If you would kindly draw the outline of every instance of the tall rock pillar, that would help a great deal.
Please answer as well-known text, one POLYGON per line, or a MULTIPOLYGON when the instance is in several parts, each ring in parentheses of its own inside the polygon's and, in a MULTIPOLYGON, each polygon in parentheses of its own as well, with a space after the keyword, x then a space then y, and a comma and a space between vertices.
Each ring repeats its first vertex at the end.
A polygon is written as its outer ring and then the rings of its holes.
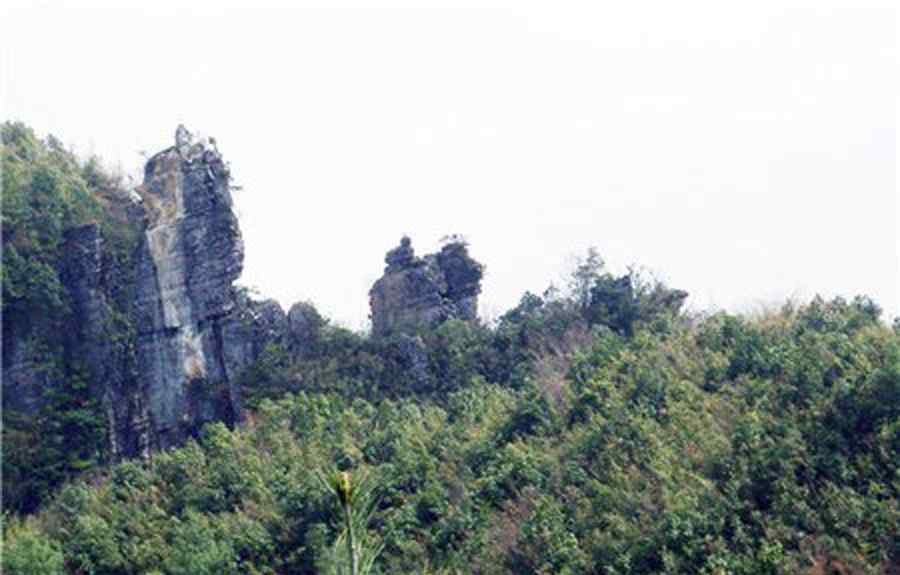
POLYGON ((136 339, 138 385, 145 400, 149 420, 147 446, 164 448, 178 443, 204 423, 215 420, 235 421, 239 407, 229 384, 222 341, 222 325, 235 310, 236 299, 232 284, 241 274, 243 263, 243 245, 232 203, 229 171, 213 143, 195 140, 181 125, 176 135, 176 145, 153 156, 146 165, 144 181, 139 191, 147 212, 146 229, 137 255, 136 290, 133 311, 136 339))

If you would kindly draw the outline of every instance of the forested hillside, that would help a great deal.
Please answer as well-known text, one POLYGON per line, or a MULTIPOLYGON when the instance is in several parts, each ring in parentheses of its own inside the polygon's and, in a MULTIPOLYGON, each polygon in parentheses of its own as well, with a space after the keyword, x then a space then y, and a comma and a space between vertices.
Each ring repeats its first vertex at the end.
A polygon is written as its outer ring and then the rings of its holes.
MULTIPOLYGON (((2 243, 3 425, 3 509, 32 511, 46 494, 64 480, 107 460, 108 423, 103 411, 101 394, 91 389, 84 351, 85 327, 78 322, 77 305, 65 284, 78 284, 80 253, 74 249, 80 234, 95 224, 105 240, 96 256, 109 269, 125 269, 136 244, 137 229, 129 212, 132 204, 121 177, 110 176, 96 157, 82 163, 53 136, 41 142, 26 125, 6 123, 2 127, 2 243)), ((124 363, 129 353, 125 336, 130 329, 125 312, 126 302, 133 281, 125 274, 112 274, 107 283, 112 284, 109 320, 95 329, 116 351, 107 359, 124 363)))
MULTIPOLYGON (((900 324, 887 325, 877 304, 865 297, 792 303, 754 314, 684 312, 685 293, 636 273, 612 274, 592 249, 562 288, 522 296, 520 304, 489 325, 468 315, 481 272, 457 238, 437 254, 416 260, 406 239, 388 254, 386 276, 380 283, 386 307, 406 278, 440 286, 441 306, 413 309, 445 313, 426 323, 407 322, 401 330, 362 335, 331 324, 312 304, 298 304, 289 315, 290 336, 270 337, 229 386, 240 391, 240 414, 193 429, 180 447, 147 451, 142 457, 110 454, 104 400, 91 394, 74 347, 64 340, 71 320, 62 250, 65 231, 95 220, 106 238, 105 257, 125 261, 133 256, 140 224, 128 218, 124 187, 93 163, 81 164, 53 141, 40 143, 24 125, 3 127, 3 354, 12 340, 39 342, 47 365, 31 416, 12 420, 4 408, 3 572, 13 574, 224 574, 351 573, 379 573, 524 573, 900 574, 900 324)), ((128 293, 109 304, 121 322, 111 336, 129 340, 128 293)), ((129 347, 116 356, 129 363, 129 347)))

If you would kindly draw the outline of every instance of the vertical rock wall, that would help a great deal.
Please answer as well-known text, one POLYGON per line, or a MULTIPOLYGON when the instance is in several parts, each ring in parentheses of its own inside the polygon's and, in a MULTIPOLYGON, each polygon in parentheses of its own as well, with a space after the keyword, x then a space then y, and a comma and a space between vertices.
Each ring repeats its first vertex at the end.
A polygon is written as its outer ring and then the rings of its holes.
POLYGON ((90 224, 66 230, 63 251, 63 265, 60 271, 60 277, 68 292, 73 320, 65 350, 66 365, 82 367, 86 372, 90 386, 90 393, 99 400, 106 416, 109 432, 109 443, 112 454, 119 455, 121 445, 116 430, 122 427, 112 406, 126 404, 122 395, 128 376, 128 361, 121 352, 126 350, 110 336, 114 311, 107 297, 103 275, 102 246, 103 241, 98 224, 90 224))
MULTIPOLYGON (((323 320, 311 305, 297 304, 288 316, 275 301, 255 302, 233 285, 243 268, 243 243, 232 205, 229 170, 212 141, 196 140, 181 126, 174 145, 149 159, 136 199, 121 207, 122 226, 138 236, 136 249, 131 242, 105 246, 101 226, 91 224, 66 231, 60 275, 72 313, 64 319, 66 333, 55 338, 52 350, 32 342, 26 325, 16 333, 4 333, 3 390, 11 397, 4 403, 28 416, 40 407, 42 393, 66 377, 87 373, 91 394, 100 399, 110 427, 110 444, 114 457, 146 456, 153 450, 177 445, 212 420, 235 424, 241 417, 240 375, 272 341, 281 343, 298 358, 316 346, 323 320), (52 373, 41 372, 34 366, 60 363, 52 373)), ((475 320, 483 266, 469 256, 465 243, 454 240, 437 253, 417 258, 407 237, 387 254, 385 274, 370 290, 374 336, 400 335, 401 355, 412 357, 411 368, 420 380, 425 377, 424 355, 414 333, 452 318, 475 320)))
POLYGON ((137 384, 146 401, 151 430, 149 446, 162 448, 176 444, 207 421, 222 420, 233 422, 239 412, 239 400, 228 384, 230 373, 225 361, 222 333, 223 326, 235 311, 236 299, 232 285, 241 273, 243 262, 243 246, 230 195, 228 169, 213 145, 206 142, 194 142, 186 130, 179 128, 175 146, 159 153, 148 161, 140 193, 147 211, 146 228, 136 261, 136 292, 133 307, 133 317, 136 333, 137 384))
POLYGON ((100 401, 108 422, 112 457, 148 456, 151 450, 176 445, 211 421, 235 422, 240 419, 241 403, 238 375, 258 357, 268 343, 288 337, 288 317, 275 301, 255 302, 232 285, 243 269, 243 244, 231 200, 229 170, 212 141, 196 141, 186 129, 179 127, 174 145, 149 159, 143 182, 134 198, 114 198, 116 223, 128 234, 107 243, 97 222, 65 231, 57 272, 65 293, 66 317, 52 318, 38 331, 29 317, 4 319, 3 378, 4 407, 26 419, 33 418, 45 404, 46 393, 69 378, 87 378, 91 395, 100 401), (139 237, 133 248, 131 234, 139 237))

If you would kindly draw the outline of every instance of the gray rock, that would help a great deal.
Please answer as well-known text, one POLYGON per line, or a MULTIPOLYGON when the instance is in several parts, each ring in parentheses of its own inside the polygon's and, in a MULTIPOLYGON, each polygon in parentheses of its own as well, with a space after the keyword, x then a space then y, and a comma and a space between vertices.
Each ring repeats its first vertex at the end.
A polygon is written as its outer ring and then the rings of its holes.
POLYGON ((477 299, 481 289, 481 280, 483 276, 483 265, 470 257, 465 242, 455 241, 447 244, 440 252, 420 258, 415 257, 409 238, 404 237, 398 247, 389 251, 385 259, 387 266, 384 274, 370 289, 370 305, 374 336, 385 336, 395 333, 413 333, 420 329, 431 327, 449 319, 474 320, 477 316, 477 299))
POLYGON ((122 445, 115 430, 126 427, 131 415, 124 413, 118 418, 114 405, 127 405, 127 382, 129 377, 127 356, 128 346, 110 335, 114 318, 114 311, 107 297, 102 256, 102 239, 99 226, 95 223, 68 229, 64 234, 63 261, 60 277, 70 299, 73 319, 65 350, 69 364, 77 363, 87 371, 90 393, 100 401, 108 422, 110 450, 115 457, 121 452, 122 445))
POLYGON ((113 457, 136 452, 139 447, 128 448, 131 429, 141 425, 140 399, 134 384, 133 342, 127 329, 119 324, 123 315, 116 312, 115 297, 120 286, 110 285, 121 279, 104 259, 103 241, 98 224, 93 223, 68 229, 64 233, 58 275, 65 292, 70 314, 65 319, 65 328, 56 334, 18 333, 4 339, 5 354, 3 374, 4 406, 12 411, 33 416, 44 404, 46 392, 61 384, 65 378, 75 375, 86 378, 89 385, 88 393, 99 401, 107 420, 109 432, 108 444, 113 457))
POLYGON ((388 270, 395 271, 413 266, 416 260, 415 259, 414 251, 411 244, 411 239, 407 236, 403 236, 399 246, 391 250, 386 254, 385 259, 388 270))
POLYGON ((293 304, 288 314, 288 328, 290 336, 290 347, 297 355, 305 355, 315 348, 320 339, 322 329, 325 325, 325 321, 313 305, 305 302, 293 304))
POLYGON ((108 419, 113 457, 149 456, 150 450, 177 445, 208 421, 240 422, 241 415, 240 375, 269 344, 310 337, 316 328, 310 320, 305 327, 296 313, 291 337, 287 315, 275 301, 255 302, 232 285, 243 269, 243 244, 232 205, 229 170, 212 142, 194 138, 183 126, 178 126, 175 145, 153 156, 147 163, 137 203, 123 193, 113 211, 114 224, 139 236, 136 249, 127 254, 112 248, 130 244, 106 244, 98 224, 91 224, 66 230, 58 274, 71 312, 65 319, 65 333, 57 333, 50 327, 35 328, 30 318, 4 319, 3 374, 4 407, 31 417, 42 407, 45 392, 74 374, 87 374, 90 394, 99 399, 108 419))
POLYGON ((36 369, 44 362, 42 347, 23 326, 18 326, 16 330, 3 334, 3 367, 2 376, 3 398, 3 408, 12 412, 18 412, 29 415, 36 413, 42 404, 43 391, 55 383, 51 375, 45 370, 36 369))
MULTIPOLYGON (((80 359, 90 374, 91 383, 103 382, 108 371, 110 350, 106 340, 106 328, 112 312, 104 291, 100 232, 97 224, 89 224, 67 230, 64 234, 63 261, 60 277, 69 295, 73 314, 72 337, 67 349, 67 353, 80 359)), ((101 393, 103 389, 93 389, 93 393, 101 393)))
MULTIPOLYGON (((95 223, 66 230, 63 235, 61 269, 57 270, 62 285, 66 290, 72 313, 72 320, 65 330, 53 334, 53 341, 58 342, 66 359, 77 358, 97 381, 104 370, 105 357, 98 343, 102 337, 102 327, 110 311, 101 290, 102 265, 100 233, 95 223)), ((7 406, 15 410, 33 414, 42 404, 44 392, 64 377, 64 363, 52 361, 43 348, 49 347, 31 339, 31 326, 18 322, 13 326, 22 330, 4 339, 4 388, 7 398, 7 406), (55 365, 56 369, 45 369, 50 365, 55 365), (45 366, 43 370, 36 369, 37 365, 45 366)))
POLYGON ((288 333, 287 315, 275 300, 254 301, 245 295, 238 294, 236 311, 219 322, 221 329, 221 357, 224 370, 224 378, 227 384, 230 407, 228 414, 233 421, 242 421, 242 391, 238 383, 243 370, 256 360, 266 347, 271 344, 284 344, 288 333))
POLYGON ((137 385, 146 401, 150 435, 145 442, 152 447, 164 448, 179 443, 206 422, 215 420, 236 421, 240 411, 239 399, 229 384, 230 377, 248 360, 242 351, 226 351, 225 347, 241 348, 230 336, 234 330, 231 316, 236 315, 237 300, 232 284, 241 274, 243 263, 243 246, 230 195, 228 169, 218 153, 201 142, 194 143, 189 133, 181 125, 176 136, 177 145, 153 156, 146 165, 144 182, 139 190, 147 212, 145 233, 137 253, 135 289, 132 314, 136 331, 137 385))

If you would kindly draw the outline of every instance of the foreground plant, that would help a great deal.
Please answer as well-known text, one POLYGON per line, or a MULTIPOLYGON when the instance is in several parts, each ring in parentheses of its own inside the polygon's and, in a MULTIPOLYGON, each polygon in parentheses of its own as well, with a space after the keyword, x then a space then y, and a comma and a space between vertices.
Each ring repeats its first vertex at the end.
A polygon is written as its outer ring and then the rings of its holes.
POLYGON ((349 471, 330 471, 318 474, 321 483, 338 501, 343 523, 343 531, 336 540, 329 558, 328 570, 336 575, 365 575, 372 572, 374 563, 384 546, 369 535, 367 527, 375 507, 374 486, 371 476, 358 475, 355 480, 349 471))

